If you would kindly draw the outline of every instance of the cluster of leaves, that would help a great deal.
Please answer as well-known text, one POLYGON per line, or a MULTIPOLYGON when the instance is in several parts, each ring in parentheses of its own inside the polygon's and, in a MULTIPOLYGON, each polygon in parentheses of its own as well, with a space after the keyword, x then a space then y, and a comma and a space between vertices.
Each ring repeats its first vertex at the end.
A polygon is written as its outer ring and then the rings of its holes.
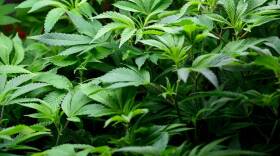
POLYGON ((202 156, 277 155, 280 151, 280 118, 279 109, 280 91, 279 87, 280 79, 280 29, 280 0, 109 0, 25 0, 19 3, 8 4, 8 1, 0 0, 0 74, 0 155, 15 156, 22 155, 45 156, 68 156, 72 155, 83 156, 91 155, 112 156, 124 155, 165 156, 202 156), (6 29, 10 26, 26 30, 27 38, 11 30, 6 29))

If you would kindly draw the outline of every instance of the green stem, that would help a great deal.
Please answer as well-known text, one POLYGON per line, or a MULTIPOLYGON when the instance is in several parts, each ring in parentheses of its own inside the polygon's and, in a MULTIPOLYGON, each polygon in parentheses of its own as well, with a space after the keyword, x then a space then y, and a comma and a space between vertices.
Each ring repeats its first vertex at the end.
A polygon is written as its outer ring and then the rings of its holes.
POLYGON ((3 105, 1 109, 0 120, 0 124, 3 119, 4 115, 5 105, 3 105))
POLYGON ((58 127, 61 127, 57 125, 55 126, 57 131, 57 136, 55 145, 56 147, 59 143, 60 139, 60 128, 58 127))
POLYGON ((80 83, 82 83, 84 79, 83 80, 84 72, 83 74, 83 69, 79 70, 80 79, 80 83))
POLYGON ((178 103, 177 96, 178 98, 177 93, 178 95, 178 89, 180 82, 180 80, 177 80, 176 85, 175 93, 176 93, 174 97, 174 104, 176 108, 177 114, 180 121, 181 122, 183 122, 182 116, 180 110, 178 103))
POLYGON ((68 119, 63 127, 61 125, 57 125, 56 127, 57 131, 57 135, 56 144, 55 143, 56 146, 59 145, 60 139, 61 136, 64 130, 65 130, 69 123, 68 119))
POLYGON ((273 127, 269 138, 267 142, 268 145, 271 141, 273 137, 278 126, 279 120, 276 120, 273 127))
POLYGON ((194 127, 194 134, 195 132, 194 137, 196 138, 194 138, 196 143, 197 141, 198 143, 198 134, 197 121, 195 121, 197 120, 193 121, 194 127))

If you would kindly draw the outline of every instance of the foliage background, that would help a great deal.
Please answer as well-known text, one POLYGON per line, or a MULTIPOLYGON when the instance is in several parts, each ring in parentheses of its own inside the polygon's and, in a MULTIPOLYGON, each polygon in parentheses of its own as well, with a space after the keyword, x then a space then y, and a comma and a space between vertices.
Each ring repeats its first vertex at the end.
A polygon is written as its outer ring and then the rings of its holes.
POLYGON ((84 156, 88 155, 117 156, 143 155, 148 156, 209 156, 276 155, 280 152, 279 99, 280 66, 279 62, 280 46, 280 0, 274 0, 92 0, 42 0, 8 1, 0 0, 0 147, 0 155, 7 156, 25 155, 44 156, 71 155, 84 156))

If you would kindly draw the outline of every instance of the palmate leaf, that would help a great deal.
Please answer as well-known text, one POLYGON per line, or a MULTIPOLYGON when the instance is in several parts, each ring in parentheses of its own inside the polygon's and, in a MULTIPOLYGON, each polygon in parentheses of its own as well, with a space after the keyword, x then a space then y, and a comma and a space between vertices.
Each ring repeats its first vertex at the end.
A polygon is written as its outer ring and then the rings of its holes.
POLYGON ((49 33, 54 26, 65 12, 65 10, 61 8, 55 8, 50 11, 48 13, 46 17, 44 25, 45 33, 49 33))
POLYGON ((218 14, 213 14, 215 13, 211 14, 206 14, 207 17, 213 20, 224 24, 231 25, 229 21, 226 20, 228 19, 226 19, 222 16, 218 14))
POLYGON ((179 36, 180 35, 164 34, 166 35, 158 36, 157 35, 157 40, 151 39, 145 40, 141 40, 142 43, 150 46, 155 47, 164 52, 161 54, 163 57, 163 58, 171 60, 178 66, 185 60, 187 56, 187 51, 192 47, 190 46, 186 46, 185 41, 185 37, 181 35, 179 36))
POLYGON ((122 30, 121 38, 120 43, 120 47, 134 35, 137 30, 135 29, 135 25, 134 21, 127 16, 116 12, 110 11, 103 13, 94 17, 94 19, 104 19, 108 18, 113 20, 114 21, 102 27, 97 33, 93 41, 97 40, 105 34, 109 32, 112 32, 116 30, 122 30))
POLYGON ((236 11, 236 7, 235 0, 221 0, 221 2, 230 20, 231 21, 235 21, 236 16, 237 12, 236 11))
POLYGON ((56 46, 70 46, 84 44, 88 44, 90 43, 92 39, 89 37, 83 35, 73 34, 55 33, 49 33, 45 34, 36 36, 29 37, 32 39, 37 40, 46 44, 56 46))
POLYGON ((61 107, 63 111, 67 116, 67 120, 74 122, 80 122, 80 118, 77 116, 84 115, 90 115, 90 110, 87 109, 91 107, 90 105, 92 104, 88 104, 91 100, 81 91, 80 87, 76 87, 65 96, 62 102, 61 107))
POLYGON ((41 119, 50 121, 51 123, 55 123, 59 122, 61 112, 60 109, 60 105, 65 95, 63 92, 55 91, 53 91, 45 96, 43 100, 37 99, 32 99, 28 100, 28 99, 21 100, 17 100, 20 105, 22 106, 36 110, 36 113, 25 115, 26 116, 33 118, 41 119))
POLYGON ((134 102, 134 98, 136 94, 135 89, 133 88, 105 89, 101 87, 96 85, 96 84, 89 83, 87 84, 83 84, 81 89, 85 94, 93 100, 97 102, 98 102, 98 104, 88 105, 88 110, 84 111, 89 114, 90 117, 95 117, 110 116, 110 117, 105 123, 104 127, 105 127, 112 123, 116 124, 119 123, 128 124, 133 118, 142 114, 146 114, 149 110, 144 108, 139 108, 140 105, 139 105, 134 102))
POLYGON ((135 86, 146 85, 150 83, 150 75, 148 71, 144 70, 138 70, 134 68, 118 68, 113 70, 98 78, 97 79, 106 84, 111 84, 107 87, 110 88, 120 88, 130 86, 135 86))
POLYGON ((32 118, 44 119, 47 119, 52 121, 55 119, 53 119, 56 112, 53 112, 50 107, 49 107, 47 103, 46 104, 44 103, 40 104, 34 103, 26 103, 22 104, 19 105, 29 108, 31 108, 37 111, 37 113, 30 114, 28 115, 24 115, 32 118))

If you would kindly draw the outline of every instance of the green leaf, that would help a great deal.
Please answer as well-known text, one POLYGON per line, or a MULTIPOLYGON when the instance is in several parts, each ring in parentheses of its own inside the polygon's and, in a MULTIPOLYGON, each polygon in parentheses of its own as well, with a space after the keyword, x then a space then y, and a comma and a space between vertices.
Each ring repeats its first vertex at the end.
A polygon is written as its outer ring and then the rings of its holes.
POLYGON ((15 89, 22 84, 32 79, 35 75, 36 74, 24 74, 13 78, 8 81, 7 82, 5 86, 5 89, 6 91, 15 89))
POLYGON ((151 46, 156 47, 161 50, 165 51, 169 51, 169 48, 167 46, 160 42, 155 40, 149 39, 147 40, 141 40, 140 42, 147 45, 151 46))
POLYGON ((159 137, 159 139, 153 144, 153 148, 154 146, 157 150, 161 151, 161 152, 165 150, 168 144, 169 140, 169 136, 167 132, 162 133, 159 137))
POLYGON ((117 150, 114 152, 128 152, 138 154, 150 155, 154 156, 158 156, 159 152, 155 147, 151 146, 129 146, 131 147, 127 146, 129 147, 124 147, 117 150))
POLYGON ((67 56, 81 52, 88 49, 91 49, 92 45, 81 45, 77 46, 74 46, 64 50, 65 51, 60 52, 59 55, 63 56, 67 56))
POLYGON ((56 33, 50 33, 41 35, 37 36, 33 36, 29 38, 36 40, 37 40, 46 44, 56 46, 68 46, 84 44, 89 44, 91 42, 91 38, 86 36, 76 34, 72 34, 56 33))
POLYGON ((206 54, 198 57, 193 61, 192 67, 195 68, 204 68, 217 67, 221 67, 232 63, 237 60, 225 54, 206 54))
POLYGON ((223 139, 221 139, 213 141, 206 145, 201 146, 197 146, 190 151, 189 156, 228 156, 245 155, 253 155, 251 156, 265 155, 262 153, 249 151, 241 150, 236 149, 236 150, 233 149, 221 148, 221 143, 227 139, 225 138, 223 139))
POLYGON ((1 15, 0 15, 0 25, 7 25, 16 23, 21 22, 17 19, 9 16, 1 15))
POLYGON ((71 12, 67 12, 67 13, 69 16, 71 20, 77 29, 78 32, 82 34, 84 34, 88 36, 94 37, 102 26, 101 23, 100 24, 97 20, 93 20, 90 22, 86 21, 82 16, 70 11, 71 12))
POLYGON ((79 109, 78 115, 89 115, 91 117, 98 117, 107 116, 113 114, 117 113, 116 112, 111 110, 112 109, 107 108, 104 106, 100 104, 92 104, 84 106, 80 111, 79 109))
POLYGON ((90 99, 81 91, 79 87, 75 87, 73 91, 68 92, 68 93, 64 98, 62 102, 61 107, 64 112, 67 116, 69 121, 78 122, 80 122, 80 119, 76 116, 84 115, 85 113, 85 108, 90 101, 90 99))
POLYGON ((231 21, 235 21, 236 13, 237 15, 236 8, 235 0, 222 0, 221 2, 224 8, 227 13, 228 16, 231 21))
POLYGON ((259 44, 265 41, 265 39, 242 39, 244 40, 232 41, 227 43, 226 46, 220 51, 223 53, 229 54, 233 56, 238 56, 247 55, 246 50, 247 50, 252 46, 258 45, 259 44))
POLYGON ((20 87, 12 94, 11 99, 14 99, 29 92, 33 91, 39 88, 41 88, 49 85, 45 83, 31 83, 20 87))
POLYGON ((141 7, 140 9, 136 4, 135 6, 132 2, 126 1, 118 1, 112 5, 114 5, 114 6, 120 9, 133 12, 139 12, 141 11, 141 7))
POLYGON ((31 73, 31 72, 19 66, 11 65, 0 65, 0 73, 3 74, 8 74, 23 73, 31 73))
POLYGON ((24 50, 22 42, 18 35, 18 33, 13 39, 14 49, 15 53, 14 51, 14 56, 12 62, 13 65, 17 65, 21 63, 23 61, 25 53, 24 50))
POLYGON ((36 11, 44 7, 50 6, 54 6, 64 8, 65 6, 61 3, 56 1, 50 0, 39 0, 41 1, 37 1, 34 3, 29 11, 29 13, 36 11))
POLYGON ((50 62, 59 67, 65 67, 70 66, 76 63, 78 60, 72 57, 68 57, 62 56, 56 55, 58 56, 54 56, 50 58, 50 62))
POLYGON ((196 71, 200 73, 206 78, 207 78, 217 89, 219 85, 218 84, 218 80, 215 74, 215 72, 214 74, 211 70, 207 69, 194 69, 192 70, 196 71))
POLYGON ((118 12, 108 11, 106 12, 105 12, 101 14, 94 17, 92 18, 95 19, 104 19, 108 18, 114 20, 115 22, 122 23, 130 27, 133 27, 134 29, 134 21, 127 16, 119 13, 118 12))
POLYGON ((280 68, 279 59, 275 57, 271 56, 258 56, 254 62, 255 64, 263 66, 266 68, 267 68, 276 72, 280 72, 280 68))
POLYGON ((136 29, 135 29, 128 28, 124 29, 121 35, 121 38, 119 47, 120 47, 126 42, 135 34, 136 30, 136 29))
POLYGON ((71 81, 70 81, 64 76, 58 75, 53 73, 47 72, 43 72, 45 73, 38 73, 34 79, 35 80, 40 82, 44 82, 49 84, 55 87, 55 88, 62 89, 70 90, 73 87, 71 81))
POLYGON ((279 54, 280 54, 280 46, 279 41, 280 43, 280 38, 275 36, 273 37, 271 37, 267 38, 267 42, 265 42, 266 45, 272 48, 279 54))
POLYGON ((207 17, 213 20, 221 23, 230 25, 230 23, 222 16, 218 14, 206 14, 207 17))
POLYGON ((60 8, 55 8, 50 11, 48 13, 46 17, 44 25, 45 33, 49 33, 54 26, 65 12, 64 9, 60 8))
POLYGON ((22 2, 15 8, 30 8, 37 2, 39 1, 37 0, 26 0, 22 2))
POLYGON ((139 57, 135 59, 135 62, 138 68, 139 71, 149 57, 148 55, 144 55, 144 56, 139 57))
POLYGON ((96 12, 94 7, 88 2, 85 2, 88 0, 84 0, 80 2, 78 7, 77 8, 78 11, 83 15, 87 17, 92 17, 93 12, 95 14, 97 14, 97 12, 96 12))
POLYGON ((12 40, 8 37, 1 33, 0 34, 0 58, 3 63, 7 65, 11 64, 10 63, 10 55, 11 53, 13 48, 13 44, 12 40))
POLYGON ((95 41, 96 40, 100 38, 106 34, 106 33, 111 32, 115 30, 122 29, 126 27, 126 25, 122 23, 110 23, 106 25, 102 27, 100 27, 102 28, 98 31, 93 40, 95 41))
POLYGON ((13 9, 15 8, 15 4, 7 4, 1 5, 0 3, 0 11, 1 9, 0 15, 7 15, 12 13, 16 10, 13 9))
POLYGON ((108 87, 111 88, 119 88, 129 86, 135 86, 146 85, 150 83, 150 75, 148 71, 143 70, 139 70, 132 68, 117 68, 98 78, 97 79, 104 83, 107 83, 112 84, 108 87))
POLYGON ((182 68, 177 71, 178 77, 178 79, 184 81, 186 83, 188 79, 189 75, 191 71, 189 68, 182 68))

